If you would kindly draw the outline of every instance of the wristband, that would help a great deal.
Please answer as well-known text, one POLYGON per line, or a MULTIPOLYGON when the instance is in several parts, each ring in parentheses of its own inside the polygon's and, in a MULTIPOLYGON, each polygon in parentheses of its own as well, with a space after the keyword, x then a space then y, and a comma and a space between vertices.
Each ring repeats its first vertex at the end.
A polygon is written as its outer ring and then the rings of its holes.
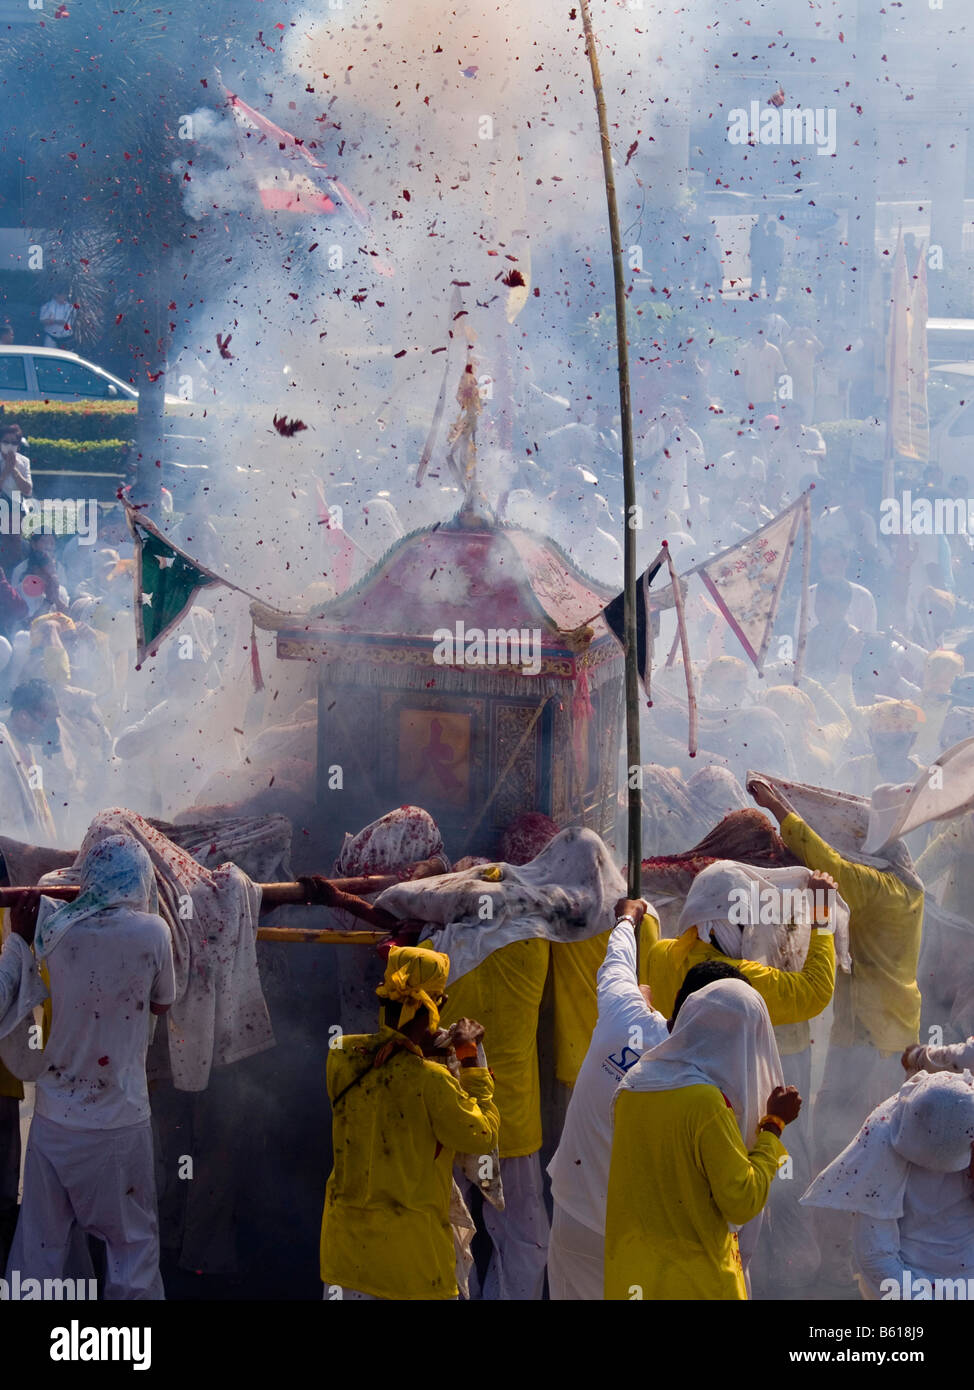
POLYGON ((454 1050, 457 1060, 461 1061, 477 1057, 477 1044, 472 1042, 465 1042, 455 1046, 454 1050))
POLYGON ((781 1117, 769 1114, 767 1114, 760 1120, 759 1129, 770 1123, 776 1127, 779 1139, 783 1132, 787 1123, 781 1117))

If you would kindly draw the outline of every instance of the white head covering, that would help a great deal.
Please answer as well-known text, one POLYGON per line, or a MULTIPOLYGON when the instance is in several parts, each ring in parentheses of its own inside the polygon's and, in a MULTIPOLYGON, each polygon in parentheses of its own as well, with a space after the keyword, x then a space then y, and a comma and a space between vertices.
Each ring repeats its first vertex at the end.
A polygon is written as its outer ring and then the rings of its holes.
POLYGON ((732 1106, 745 1145, 749 1150, 755 1142, 757 1129, 771 1091, 783 1083, 781 1063, 767 1008, 759 994, 743 980, 718 980, 687 997, 669 1037, 646 1054, 627 1074, 617 1090, 666 1091, 701 1084, 716 1085, 732 1106))
POLYGON ((963 1171, 971 1162, 971 1144, 974 1139, 974 1079, 967 1073, 920 1073, 907 1080, 897 1094, 887 1099, 870 1114, 856 1137, 813 1182, 801 1200, 802 1204, 860 1213, 877 1219, 899 1219, 903 1214, 903 1201, 912 1166, 943 1174, 963 1171))
MULTIPOLYGON (((714 941, 720 951, 731 958, 753 960, 782 970, 800 971, 808 952, 813 913, 811 900, 804 892, 813 873, 802 866, 763 869, 729 860, 720 860, 698 873, 688 893, 677 927, 680 933, 695 925, 702 941, 714 941)), ((847 972, 850 968, 848 941, 849 908, 836 893, 833 913, 823 929, 835 932, 838 963, 847 972)))
POLYGON ((366 826, 355 835, 346 833, 336 863, 337 876, 381 875, 401 872, 418 862, 444 853, 442 837, 432 817, 423 808, 408 805, 399 807, 366 826))
POLYGON ((80 892, 73 901, 58 904, 42 896, 35 935, 35 954, 41 958, 51 953, 71 926, 110 909, 124 907, 137 911, 158 913, 158 899, 152 863, 146 850, 133 838, 124 834, 112 834, 95 842, 87 851, 80 866, 80 892))

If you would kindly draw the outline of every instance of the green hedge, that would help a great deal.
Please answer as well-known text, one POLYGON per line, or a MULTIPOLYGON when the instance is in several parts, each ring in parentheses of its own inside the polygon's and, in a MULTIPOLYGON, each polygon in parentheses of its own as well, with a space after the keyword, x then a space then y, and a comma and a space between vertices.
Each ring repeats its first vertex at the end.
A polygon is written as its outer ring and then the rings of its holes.
POLYGON ((53 471, 62 470, 98 473, 121 473, 122 453, 126 441, 121 439, 111 439, 86 442, 72 439, 49 439, 29 435, 29 454, 33 471, 53 471))
POLYGON ((5 415, 19 423, 29 441, 31 458, 41 442, 61 441, 75 443, 124 439, 131 437, 135 430, 136 403, 124 401, 66 402, 61 403, 36 401, 17 402, 6 401, 5 415))
MULTIPOLYGON (((75 402, 31 401, 8 401, 3 402, 6 416, 20 424, 33 449, 35 436, 48 440, 86 441, 128 439, 135 435, 137 402, 124 400, 75 402)), ((181 418, 194 419, 192 403, 166 404, 166 419, 181 418)))

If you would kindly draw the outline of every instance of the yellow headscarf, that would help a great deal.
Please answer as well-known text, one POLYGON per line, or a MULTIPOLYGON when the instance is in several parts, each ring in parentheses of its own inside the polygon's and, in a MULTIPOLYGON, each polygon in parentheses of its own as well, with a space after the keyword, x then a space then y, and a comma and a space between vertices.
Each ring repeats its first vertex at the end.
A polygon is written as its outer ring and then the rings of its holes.
POLYGON ((449 956, 421 947, 393 947, 389 952, 383 984, 377 988, 376 993, 381 998, 401 1003, 400 1026, 407 1024, 417 1013, 424 1006, 429 1014, 431 1031, 435 1031, 439 1025, 439 1010, 436 1002, 445 992, 450 967, 449 956))

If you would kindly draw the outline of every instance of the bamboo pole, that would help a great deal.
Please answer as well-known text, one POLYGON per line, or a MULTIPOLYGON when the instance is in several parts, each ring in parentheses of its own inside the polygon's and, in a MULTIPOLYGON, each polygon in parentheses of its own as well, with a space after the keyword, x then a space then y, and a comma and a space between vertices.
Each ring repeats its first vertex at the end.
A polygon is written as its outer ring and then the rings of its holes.
MULTIPOLYGON (((30 885, 19 887, 0 887, 0 908, 8 908, 18 904, 21 894, 28 893, 63 901, 70 901, 78 896, 80 889, 77 884, 54 884, 50 885, 30 885)), ((300 882, 290 882, 259 884, 262 895, 262 908, 268 909, 281 905, 295 904, 299 905, 308 902, 307 894, 300 882)), ((375 894, 402 881, 399 875, 384 875, 328 880, 334 888, 344 893, 359 896, 375 894)))
POLYGON ((633 440, 627 334, 625 274, 608 123, 597 53, 588 0, 579 0, 592 76, 600 135, 612 256, 614 281, 624 497, 624 611, 626 737, 628 778, 628 891, 630 898, 639 898, 641 893, 641 788, 633 785, 632 771, 641 766, 639 727, 639 687, 637 666, 635 489, 633 440))

